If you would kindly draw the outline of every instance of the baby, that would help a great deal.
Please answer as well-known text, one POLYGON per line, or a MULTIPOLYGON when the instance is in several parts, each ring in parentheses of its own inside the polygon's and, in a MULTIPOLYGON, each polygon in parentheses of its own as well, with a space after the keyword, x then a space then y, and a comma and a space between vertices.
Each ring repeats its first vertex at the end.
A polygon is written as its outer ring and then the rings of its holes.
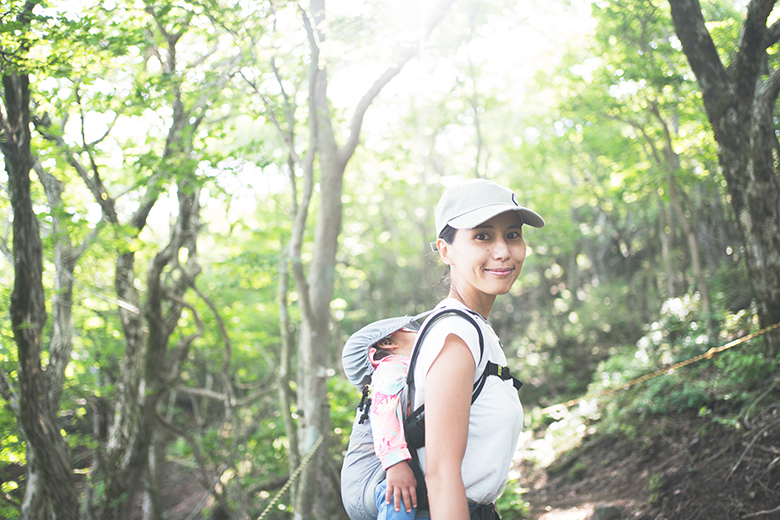
POLYGON ((386 471, 386 478, 375 487, 376 504, 379 511, 377 520, 414 520, 417 506, 416 480, 408 462, 411 457, 404 434, 403 421, 405 415, 403 393, 408 371, 410 358, 417 332, 406 327, 402 328, 379 340, 369 350, 369 359, 375 370, 371 379, 372 391, 370 409, 370 417, 375 451, 386 471))
POLYGON ((342 363, 346 377, 364 396, 357 410, 341 471, 341 491, 344 508, 351 520, 414 520, 417 513, 417 506, 425 504, 422 476, 417 469, 405 436, 403 425, 407 412, 406 381, 410 360, 419 327, 418 321, 426 313, 416 316, 401 316, 379 320, 369 324, 352 334, 345 344, 342 353, 342 363), (415 491, 419 482, 420 492, 415 491))

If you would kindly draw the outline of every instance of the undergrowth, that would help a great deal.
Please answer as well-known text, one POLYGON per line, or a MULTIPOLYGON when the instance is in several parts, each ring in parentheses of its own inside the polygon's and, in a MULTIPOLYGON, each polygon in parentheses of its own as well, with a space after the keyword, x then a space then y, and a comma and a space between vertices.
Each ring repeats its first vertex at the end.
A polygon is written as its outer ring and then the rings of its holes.
POLYGON ((648 418, 696 410, 699 416, 709 416, 716 423, 737 428, 746 415, 780 383, 780 379, 775 375, 780 359, 766 359, 762 337, 747 341, 716 355, 626 387, 630 382, 734 341, 758 328, 755 312, 745 310, 705 321, 699 318, 698 303, 695 298, 685 297, 667 301, 663 306, 661 319, 647 326, 645 335, 633 346, 624 348, 600 364, 586 394, 568 407, 529 410, 520 455, 527 464, 542 468, 548 468, 565 453, 578 447, 586 436, 618 436, 632 439, 650 434, 646 428, 648 418))

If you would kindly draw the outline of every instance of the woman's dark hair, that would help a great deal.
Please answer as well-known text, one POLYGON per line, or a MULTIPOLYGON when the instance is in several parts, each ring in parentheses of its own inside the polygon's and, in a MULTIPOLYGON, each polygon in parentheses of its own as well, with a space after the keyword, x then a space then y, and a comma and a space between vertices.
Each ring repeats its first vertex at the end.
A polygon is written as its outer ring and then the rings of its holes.
POLYGON ((442 238, 448 244, 452 244, 457 230, 449 225, 445 225, 440 234, 439 233, 439 238, 442 238))
MULTIPOLYGON (((449 291, 451 280, 449 266, 445 265, 442 275, 439 282, 436 286, 436 292, 440 291, 447 295, 449 291)), ((452 244, 457 230, 449 225, 445 225, 440 234, 439 233, 439 238, 443 239, 448 244, 452 244)))

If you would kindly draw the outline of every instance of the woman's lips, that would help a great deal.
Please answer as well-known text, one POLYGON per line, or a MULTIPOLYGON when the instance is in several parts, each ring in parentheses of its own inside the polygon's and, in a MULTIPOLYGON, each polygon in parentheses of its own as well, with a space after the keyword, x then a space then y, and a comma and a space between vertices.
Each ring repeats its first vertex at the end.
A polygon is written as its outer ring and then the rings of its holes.
POLYGON ((486 271, 497 276, 507 276, 511 274, 514 270, 513 268, 488 268, 490 269, 486 269, 486 271))

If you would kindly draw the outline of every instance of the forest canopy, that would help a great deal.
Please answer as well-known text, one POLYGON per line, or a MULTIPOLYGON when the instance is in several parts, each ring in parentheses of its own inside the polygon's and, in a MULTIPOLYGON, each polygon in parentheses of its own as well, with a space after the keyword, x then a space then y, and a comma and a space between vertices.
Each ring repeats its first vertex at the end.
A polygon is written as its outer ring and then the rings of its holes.
MULTIPOLYGON (((338 472, 360 394, 343 378, 340 350, 349 334, 375 319, 424 312, 441 298, 442 265, 431 251, 434 206, 446 186, 476 176, 505 184, 548 222, 544 228, 524 230, 529 253, 519 282, 494 305, 489 321, 503 340, 511 370, 525 383, 520 396, 527 416, 522 456, 541 467, 594 430, 632 435, 643 418, 685 410, 709 413, 715 402, 750 403, 772 382, 780 349, 780 234, 780 182, 777 171, 778 20, 773 1, 489 0, 250 2, 170 0, 4 1, 0 11, 0 161, 0 440, 0 516, 8 518, 258 518, 345 518, 338 497, 338 472), (597 394, 760 329, 769 329, 753 341, 599 403, 597 394), (173 510, 165 494, 182 471, 184 467, 198 488, 182 512, 173 510), (586 399, 580 409, 553 407, 571 399, 586 399), (270 501, 286 482, 292 485, 274 504, 270 501), (308 453, 314 462, 295 473, 308 453)), ((507 494, 508 519, 523 517, 514 487, 507 494)))

